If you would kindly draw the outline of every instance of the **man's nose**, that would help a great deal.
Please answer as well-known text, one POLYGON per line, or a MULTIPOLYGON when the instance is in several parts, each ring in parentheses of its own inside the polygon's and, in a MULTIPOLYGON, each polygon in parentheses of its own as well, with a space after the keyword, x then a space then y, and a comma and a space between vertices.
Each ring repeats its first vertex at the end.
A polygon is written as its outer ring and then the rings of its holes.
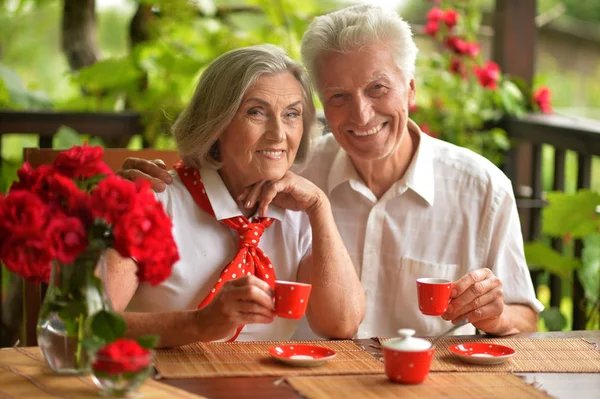
POLYGON ((364 126, 368 124, 371 120, 374 114, 371 101, 370 101, 362 96, 358 96, 353 99, 352 105, 351 116, 351 121, 356 124, 360 126, 364 126))

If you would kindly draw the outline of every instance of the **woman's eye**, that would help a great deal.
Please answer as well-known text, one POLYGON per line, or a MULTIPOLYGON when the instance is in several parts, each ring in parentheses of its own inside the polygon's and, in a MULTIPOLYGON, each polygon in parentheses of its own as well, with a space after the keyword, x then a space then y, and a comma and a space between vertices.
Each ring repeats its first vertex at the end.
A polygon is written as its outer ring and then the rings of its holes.
POLYGON ((263 114, 262 110, 254 108, 253 108, 247 111, 248 116, 249 115, 261 115, 263 114))
POLYGON ((286 115, 286 116, 291 118, 295 118, 301 115, 300 114, 298 111, 289 111, 286 115))

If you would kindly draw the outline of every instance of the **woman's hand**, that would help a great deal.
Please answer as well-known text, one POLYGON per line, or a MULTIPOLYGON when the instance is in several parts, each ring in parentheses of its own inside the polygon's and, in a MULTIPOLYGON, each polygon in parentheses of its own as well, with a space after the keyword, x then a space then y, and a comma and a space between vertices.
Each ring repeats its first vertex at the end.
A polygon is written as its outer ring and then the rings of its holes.
POLYGON ((272 291, 269 284, 251 275, 227 282, 211 302, 197 313, 200 318, 200 328, 210 331, 210 337, 214 337, 213 340, 231 337, 237 328, 247 324, 268 324, 274 321, 275 315, 275 310, 272 291))
POLYGON ((325 199, 325 195, 318 187, 308 180, 289 171, 279 180, 275 181, 261 181, 246 189, 237 199, 243 202, 246 208, 253 208, 258 202, 258 212, 259 216, 265 216, 268 207, 271 203, 281 208, 296 211, 305 211, 310 215, 311 212, 319 208, 325 199))

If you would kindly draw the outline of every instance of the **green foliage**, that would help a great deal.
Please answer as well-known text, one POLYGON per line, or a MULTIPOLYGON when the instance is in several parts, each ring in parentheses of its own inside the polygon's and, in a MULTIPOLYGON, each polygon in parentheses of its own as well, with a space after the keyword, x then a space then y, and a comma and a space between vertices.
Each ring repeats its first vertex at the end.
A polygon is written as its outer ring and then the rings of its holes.
POLYGON ((28 90, 24 85, 19 75, 14 71, 8 68, 0 63, 0 107, 19 109, 42 109, 51 107, 51 102, 43 92, 28 90))
POLYGON ((574 194, 567 194, 563 192, 553 192, 547 193, 547 199, 549 204, 543 211, 543 233, 555 237, 562 237, 568 235, 572 238, 584 238, 598 231, 600 227, 600 219, 596 212, 596 207, 600 205, 600 193, 587 190, 581 190, 574 194))
POLYGON ((568 257, 540 242, 525 243, 525 254, 530 270, 545 270, 562 278, 570 280, 572 272, 580 267, 579 259, 568 257))
POLYGON ((582 266, 578 270, 578 277, 584 288, 586 299, 597 306, 600 302, 600 233, 595 233, 585 238, 584 243, 584 247, 582 255, 582 266))
POLYGON ((541 316, 543 319, 548 330, 553 331, 560 331, 564 329, 567 324, 567 320, 565 316, 561 313, 560 308, 554 307, 544 309, 541 313, 541 316))
POLYGON ((498 165, 502 162, 504 152, 509 149, 510 143, 505 131, 497 127, 491 128, 506 116, 523 116, 528 102, 522 90, 528 92, 528 88, 521 88, 506 77, 499 76, 497 87, 484 87, 475 73, 475 69, 485 67, 486 63, 479 55, 457 55, 447 43, 448 38, 454 36, 472 43, 476 43, 480 26, 482 0, 468 2, 456 1, 444 1, 441 6, 444 11, 451 9, 456 10, 459 14, 457 25, 450 29, 441 20, 435 37, 438 51, 420 56, 417 65, 417 107, 410 112, 411 117, 427 133, 458 145, 466 147, 481 154, 498 165))
POLYGON ((114 312, 103 310, 94 315, 91 319, 90 326, 92 332, 94 336, 102 340, 106 343, 115 341, 115 340, 124 336, 126 328, 126 324, 124 320, 121 316, 114 312))
POLYGON ((147 349, 152 349, 157 345, 159 337, 156 335, 145 335, 143 336, 137 337, 136 340, 141 347, 147 349))
MULTIPOLYGON (((588 327, 593 328, 600 322, 600 219, 596 208, 600 205, 600 193, 589 190, 581 190, 573 194, 558 192, 553 192, 546 194, 549 204, 543 211, 543 219, 542 232, 548 236, 562 238, 565 243, 570 243, 572 239, 582 239, 583 247, 581 261, 572 257, 564 252, 560 252, 552 249, 540 241, 525 244, 525 255, 531 270, 545 270, 566 280, 577 278, 584 289, 585 305, 587 312, 588 327)), ((561 325, 555 309, 542 314, 543 318, 549 317, 545 324, 551 329, 561 325)))

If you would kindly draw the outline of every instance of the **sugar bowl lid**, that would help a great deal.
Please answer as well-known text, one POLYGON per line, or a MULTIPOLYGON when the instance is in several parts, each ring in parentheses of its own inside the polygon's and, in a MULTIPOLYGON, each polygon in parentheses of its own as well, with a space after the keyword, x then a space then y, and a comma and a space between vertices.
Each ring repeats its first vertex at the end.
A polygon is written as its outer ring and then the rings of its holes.
POLYGON ((403 351, 417 352, 429 350, 432 346, 430 342, 424 339, 418 338, 413 337, 415 330, 411 329, 399 329, 398 332, 399 337, 390 339, 383 342, 383 346, 388 349, 403 351))

